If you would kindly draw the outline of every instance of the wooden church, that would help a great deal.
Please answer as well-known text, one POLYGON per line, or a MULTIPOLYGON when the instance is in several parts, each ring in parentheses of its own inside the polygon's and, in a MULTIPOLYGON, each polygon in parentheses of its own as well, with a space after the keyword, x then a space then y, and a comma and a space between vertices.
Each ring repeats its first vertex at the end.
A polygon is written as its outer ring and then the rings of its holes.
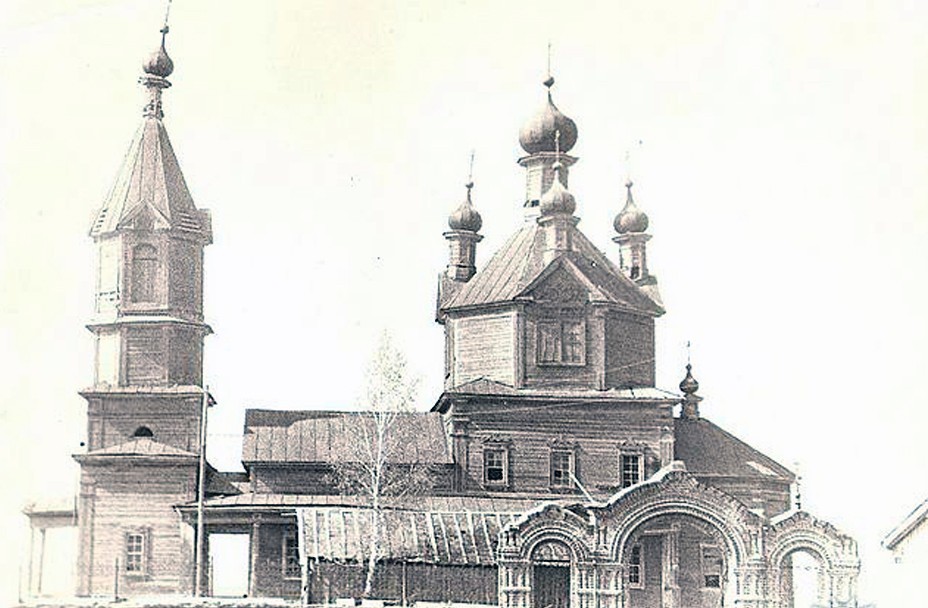
POLYGON ((366 495, 346 493, 333 474, 355 454, 347 440, 372 419, 352 412, 248 410, 241 449, 245 474, 199 468, 204 396, 202 370, 204 338, 210 333, 202 308, 203 250, 212 241, 210 215, 192 201, 163 123, 162 98, 174 65, 162 46, 145 63, 141 82, 148 94, 141 126, 90 231, 98 251, 95 315, 89 324, 96 346, 93 383, 81 393, 87 402, 88 442, 80 462, 78 596, 111 596, 115 580, 122 596, 187 595, 208 587, 209 569, 201 567, 212 534, 248 534, 250 550, 248 595, 290 598, 313 604, 360 596, 373 533, 379 535, 370 597, 404 604, 429 601, 491 604, 506 608, 784 607, 793 605, 791 555, 801 550, 819 559, 819 601, 826 606, 856 606, 857 552, 855 541, 791 503, 792 472, 700 415, 698 385, 688 366, 678 394, 655 387, 655 324, 664 312, 655 277, 647 264, 648 220, 627 183, 627 201, 615 219, 615 262, 578 230, 577 203, 568 186, 578 128, 552 101, 553 78, 546 81, 541 108, 519 133, 526 184, 523 223, 481 269, 474 264, 482 223, 468 187, 465 200, 448 218, 449 263, 439 277, 436 318, 445 335, 445 388, 429 412, 398 414, 394 431, 400 439, 385 468, 406 475, 418 467, 429 472, 427 492, 384 494, 375 509, 366 495))

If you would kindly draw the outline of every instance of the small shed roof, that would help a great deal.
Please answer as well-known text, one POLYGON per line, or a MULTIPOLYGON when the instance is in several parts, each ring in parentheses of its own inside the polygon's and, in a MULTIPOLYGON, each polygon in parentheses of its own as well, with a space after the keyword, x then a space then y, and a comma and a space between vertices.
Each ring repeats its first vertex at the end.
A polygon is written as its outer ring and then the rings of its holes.
MULTIPOLYGON (((380 551, 385 559, 458 565, 495 565, 498 539, 501 530, 539 502, 535 500, 517 500, 504 498, 434 497, 419 497, 417 506, 407 505, 381 510, 383 542, 380 551)), ((308 560, 347 561, 362 561, 370 550, 367 544, 373 527, 374 511, 361 507, 315 506, 298 509, 302 523, 306 555, 308 560)))
POLYGON ((883 539, 882 543, 885 548, 892 550, 915 530, 923 522, 928 518, 928 498, 914 509, 883 539))

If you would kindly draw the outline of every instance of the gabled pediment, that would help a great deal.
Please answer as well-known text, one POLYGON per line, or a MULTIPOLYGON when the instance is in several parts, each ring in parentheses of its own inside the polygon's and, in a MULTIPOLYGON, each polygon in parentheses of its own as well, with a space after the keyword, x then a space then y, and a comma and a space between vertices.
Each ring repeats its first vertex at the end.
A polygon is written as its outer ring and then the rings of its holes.
POLYGON ((602 303, 615 305, 636 312, 652 315, 658 315, 664 312, 631 281, 595 260, 590 259, 576 252, 570 252, 555 259, 515 297, 529 299, 539 303, 557 305, 580 305, 588 303, 602 303))
POLYGON ((580 272, 576 266, 565 257, 560 257, 549 266, 516 297, 521 298, 530 298, 536 302, 557 305, 580 305, 604 299, 602 293, 580 272))

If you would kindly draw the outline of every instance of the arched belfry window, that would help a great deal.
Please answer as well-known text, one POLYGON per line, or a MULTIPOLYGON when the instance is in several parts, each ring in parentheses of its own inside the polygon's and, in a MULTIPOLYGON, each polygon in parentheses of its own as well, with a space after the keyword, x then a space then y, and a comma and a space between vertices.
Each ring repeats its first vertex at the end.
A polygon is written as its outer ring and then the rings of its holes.
POLYGON ((158 264, 156 247, 148 244, 140 244, 133 249, 132 264, 132 301, 137 302, 152 302, 155 298, 154 287, 158 264))
POLYGON ((149 427, 145 426, 139 426, 134 432, 132 436, 134 438, 153 438, 153 431, 149 427))

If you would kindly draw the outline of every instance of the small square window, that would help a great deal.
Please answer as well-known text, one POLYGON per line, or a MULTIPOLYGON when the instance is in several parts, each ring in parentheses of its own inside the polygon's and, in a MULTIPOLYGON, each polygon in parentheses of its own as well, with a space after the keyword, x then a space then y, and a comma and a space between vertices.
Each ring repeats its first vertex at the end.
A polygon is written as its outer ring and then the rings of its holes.
POLYGON ((551 452, 550 471, 550 486, 560 488, 568 488, 573 486, 574 468, 574 454, 568 450, 554 450, 551 452))
POLYGON ((628 582, 631 587, 640 588, 644 588, 644 566, 642 556, 642 549, 641 545, 633 545, 630 552, 628 568, 628 582))
POLYGON ((488 485, 505 485, 508 480, 508 453, 506 449, 501 447, 495 447, 484 449, 484 482, 488 485))
POLYGON ((302 573, 301 568, 299 552, 299 546, 296 531, 292 530, 288 530, 283 534, 282 541, 282 573, 285 578, 300 578, 302 573))
POLYGON ((641 471, 642 459, 640 454, 621 454, 620 459, 620 468, 621 486, 624 488, 634 485, 640 482, 642 476, 641 471))

